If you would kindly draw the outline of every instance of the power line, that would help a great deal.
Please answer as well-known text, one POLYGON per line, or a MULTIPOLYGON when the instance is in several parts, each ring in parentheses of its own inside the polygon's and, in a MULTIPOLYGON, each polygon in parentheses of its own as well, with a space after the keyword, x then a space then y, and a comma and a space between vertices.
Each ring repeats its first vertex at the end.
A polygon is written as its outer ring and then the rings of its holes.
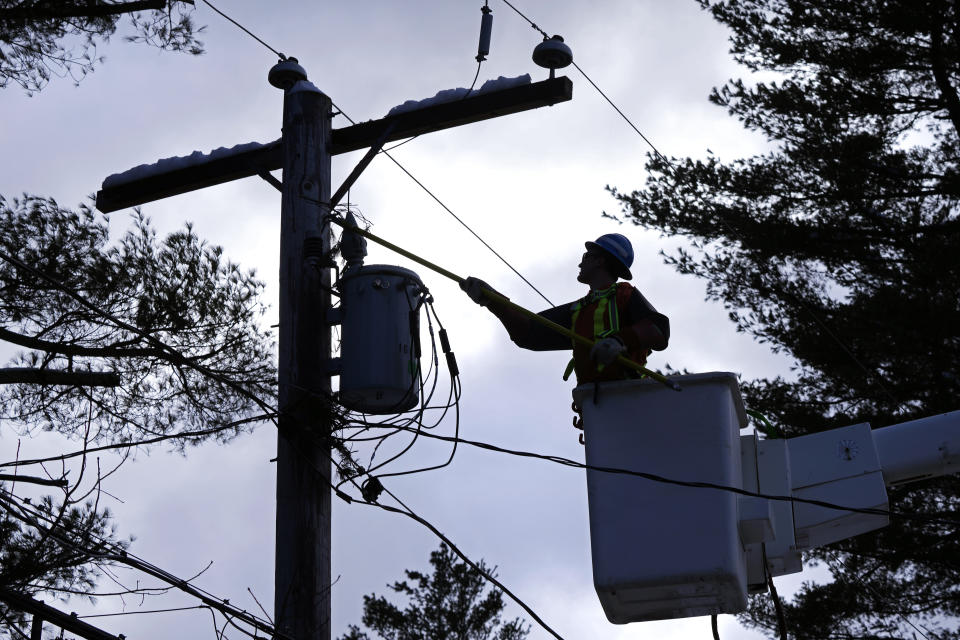
POLYGON ((914 520, 951 526, 960 526, 960 520, 945 518, 917 513, 899 512, 886 509, 864 508, 846 506, 826 501, 792 496, 760 493, 732 486, 709 482, 681 480, 646 472, 619 468, 590 465, 567 458, 527 451, 509 449, 488 443, 430 433, 421 433, 425 437, 450 442, 454 442, 513 456, 538 459, 574 468, 613 474, 633 476, 660 483, 686 487, 719 490, 749 497, 754 497, 776 501, 817 506, 843 511, 908 520, 914 520))
MULTIPOLYGON (((853 361, 859 368, 876 381, 878 385, 890 400, 902 409, 906 408, 905 403, 897 400, 878 372, 867 368, 852 351, 819 317, 801 298, 792 295, 788 292, 781 290, 783 294, 795 301, 801 308, 812 316, 814 320, 853 361)), ((672 161, 663 154, 657 148, 613 101, 587 74, 575 61, 571 63, 578 71, 642 139, 652 150, 657 157, 666 164, 676 178, 678 177, 677 168, 672 161)), ((501 0, 547 39, 549 35, 524 14, 508 0, 501 0)), ((730 235, 738 239, 743 246, 747 244, 743 235, 720 217, 719 222, 730 235)))
MULTIPOLYGON (((383 149, 382 153, 385 155, 449 214, 466 229, 503 263, 552 307, 556 305, 551 301, 534 285, 515 268, 508 261, 480 236, 463 220, 458 216, 428 188, 387 151, 383 149)), ((352 125, 357 123, 345 113, 336 103, 331 103, 352 125)))
POLYGON ((504 3, 514 11, 521 17, 530 24, 532 28, 542 34, 544 38, 549 38, 549 35, 535 23, 531 20, 516 7, 508 0, 503 0, 504 3))
POLYGON ((180 578, 122 548, 113 548, 109 541, 88 531, 82 531, 83 535, 96 542, 99 548, 95 549, 89 548, 55 531, 53 527, 69 530, 46 514, 5 489, 0 488, 0 504, 8 514, 43 532, 60 544, 91 558, 112 561, 141 571, 173 586, 182 591, 199 599, 206 605, 229 617, 238 619, 260 631, 290 640, 288 636, 254 614, 230 605, 228 600, 219 598, 186 580, 180 578), (50 523, 52 527, 45 527, 40 521, 50 523))
POLYGON ((582 69, 574 60, 572 64, 609 104, 646 143, 653 150, 656 155, 665 161, 669 162, 666 158, 656 147, 640 130, 631 120, 586 73, 582 69))
POLYGON ((235 20, 217 8, 208 0, 201 0, 217 13, 239 28, 276 55, 283 61, 287 60, 286 56, 272 47, 245 27, 235 20))
MULTIPOLYGON (((177 587, 221 612, 224 616, 230 615, 239 618, 256 629, 287 638, 283 634, 254 615, 238 609, 186 581, 182 580, 122 549, 117 553, 98 552, 82 547, 51 530, 43 528, 49 535, 60 542, 92 557, 100 557, 131 566, 177 587)), ((195 364, 171 347, 93 305, 73 289, 19 260, 0 252, 0 257, 21 269, 25 269, 53 284, 86 307, 120 326, 139 335, 165 351, 178 356, 181 361, 214 380, 222 381, 223 377, 207 368, 195 364)), ((476 566, 430 523, 419 516, 381 505, 357 500, 346 494, 326 480, 335 493, 347 502, 356 501, 405 514, 421 523, 450 544, 460 556, 472 566, 476 566)), ((487 579, 497 585, 558 639, 562 640, 530 607, 488 574, 484 574, 487 579)), ((237 385, 238 389, 259 405, 273 413, 273 409, 252 392, 243 389, 237 385)), ((42 528, 35 519, 31 520, 24 514, 15 514, 7 507, 8 513, 38 528, 42 528)), ((19 510, 32 512, 35 518, 50 520, 43 514, 20 504, 19 510)), ((19 497, 1 488, 0 493, 11 497, 0 502, 0 504, 19 497)), ((325 478, 307 456, 303 456, 320 477, 325 478)), ((107 541, 99 537, 100 542, 106 546, 107 541)), ((351 483, 356 486, 355 480, 351 478, 351 483)))
POLYGON ((77 617, 82 619, 125 616, 130 615, 136 615, 175 612, 190 610, 208 610, 212 608, 207 605, 198 605, 194 606, 140 611, 130 611, 101 614, 97 614, 78 616, 77 617))
MULTIPOLYGON (((336 488, 337 495, 349 504, 356 503, 379 508, 388 512, 401 514, 412 519, 428 529, 437 537, 446 544, 465 562, 480 573, 487 581, 493 584, 502 591, 533 618, 540 626, 558 640, 564 639, 544 621, 529 605, 505 586, 489 572, 485 570, 467 556, 463 551, 435 526, 427 520, 414 512, 391 492, 387 491, 403 508, 397 508, 375 502, 354 498, 336 488)), ((351 480, 352 484, 359 489, 355 481, 351 480)))

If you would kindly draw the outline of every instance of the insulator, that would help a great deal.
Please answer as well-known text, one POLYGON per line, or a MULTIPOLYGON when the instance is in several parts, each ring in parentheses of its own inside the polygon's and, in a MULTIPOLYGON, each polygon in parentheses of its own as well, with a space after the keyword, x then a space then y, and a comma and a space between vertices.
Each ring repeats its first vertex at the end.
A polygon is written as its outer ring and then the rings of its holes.
POLYGON ((482 15, 478 51, 476 58, 477 62, 482 62, 489 53, 492 30, 492 20, 493 22, 492 10, 487 6, 481 7, 482 15))
POLYGON ((442 350, 445 354, 451 351, 451 349, 447 333, 445 329, 440 329, 439 334, 442 350))

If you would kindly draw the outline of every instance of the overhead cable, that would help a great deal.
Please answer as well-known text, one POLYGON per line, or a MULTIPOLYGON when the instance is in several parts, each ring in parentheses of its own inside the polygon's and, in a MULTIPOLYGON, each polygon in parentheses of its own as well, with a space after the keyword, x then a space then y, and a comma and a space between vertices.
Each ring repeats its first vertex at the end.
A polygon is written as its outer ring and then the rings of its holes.
POLYGON ((47 527, 40 523, 44 521, 65 530, 62 524, 57 525, 52 518, 9 491, 0 488, 0 504, 5 511, 13 517, 41 531, 60 544, 89 557, 125 565, 148 574, 196 598, 229 618, 235 618, 260 631, 290 640, 291 638, 254 614, 230 605, 228 600, 219 598, 197 586, 158 567, 122 548, 112 548, 109 541, 84 530, 83 534, 96 542, 98 548, 89 548, 55 530, 53 526, 47 527))
MULTIPOLYGON (((519 271, 455 213, 428 188, 387 151, 383 150, 382 152, 449 214, 466 229, 514 273, 552 307, 556 305, 524 276, 519 271)), ((352 125, 357 123, 348 115, 336 103, 331 103, 352 125)))
MULTIPOLYGON (((785 495, 778 495, 755 492, 737 487, 710 482, 682 480, 636 470, 591 465, 560 456, 548 455, 526 451, 509 449, 488 443, 460 438, 455 440, 462 444, 518 457, 533 458, 575 468, 614 474, 633 476, 660 483, 686 487, 719 490, 749 497, 755 497, 775 501, 805 504, 861 514, 920 521, 951 526, 960 526, 960 520, 917 513, 900 512, 886 509, 852 507, 821 500, 785 495)), ((424 437, 453 443, 454 438, 432 433, 423 433, 424 437)))
POLYGON ((480 565, 469 558, 453 541, 427 520, 414 512, 393 494, 388 492, 403 508, 398 508, 383 504, 350 497, 337 490, 339 496, 350 504, 356 503, 378 508, 388 512, 401 514, 417 522, 429 530, 452 550, 459 557, 470 566, 477 571, 489 582, 497 587, 534 619, 536 623, 558 640, 564 639, 540 617, 528 604, 515 594, 489 572, 483 569, 480 565))
MULTIPOLYGON (((793 296, 789 292, 781 290, 781 293, 795 301, 801 308, 812 316, 814 320, 827 334, 851 359, 856 365, 875 381, 888 398, 902 409, 906 407, 905 403, 897 400, 879 373, 866 367, 838 335, 837 336, 801 298, 793 296)), ((586 73, 575 61, 571 63, 594 88, 643 140, 652 150, 657 157, 677 176, 677 170, 673 162, 662 153, 655 146, 614 102, 586 73)), ((546 32, 524 14, 508 0, 501 0, 547 39, 549 37, 546 32)), ((747 244, 743 235, 721 218, 717 221, 730 235, 738 239, 743 247, 747 244)))
POLYGON ((217 8, 208 0, 201 0, 217 13, 242 30, 255 40, 264 46, 276 55, 283 61, 287 60, 286 56, 272 47, 241 24, 217 8))

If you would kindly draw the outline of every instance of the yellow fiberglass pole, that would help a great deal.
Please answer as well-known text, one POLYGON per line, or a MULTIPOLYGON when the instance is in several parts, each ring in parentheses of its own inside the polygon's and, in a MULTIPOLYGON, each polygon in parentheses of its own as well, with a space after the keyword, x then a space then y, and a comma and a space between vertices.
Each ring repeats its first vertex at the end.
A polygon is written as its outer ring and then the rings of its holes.
MULTIPOLYGON (((358 227, 350 225, 336 217, 327 218, 345 230, 354 233, 383 246, 420 264, 427 268, 456 282, 461 285, 465 279, 450 271, 369 232, 358 227)), ((590 346, 595 345, 594 341, 582 336, 527 309, 514 303, 498 292, 485 288, 481 291, 486 297, 518 312, 530 319, 552 330, 583 344, 590 346)), ((659 373, 651 370, 623 356, 618 356, 617 362, 667 386, 676 391, 681 391, 680 386, 659 373)))

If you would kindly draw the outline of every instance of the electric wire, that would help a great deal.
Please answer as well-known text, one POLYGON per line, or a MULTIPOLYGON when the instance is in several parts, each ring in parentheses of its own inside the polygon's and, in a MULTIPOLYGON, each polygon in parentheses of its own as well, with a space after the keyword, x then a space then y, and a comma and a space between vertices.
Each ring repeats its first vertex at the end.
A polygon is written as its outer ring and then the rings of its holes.
POLYGON ((281 61, 285 61, 289 58, 272 47, 241 24, 217 8, 208 0, 201 0, 217 13, 239 28, 276 55, 281 61))
MULTIPOLYGON (((896 405, 907 413, 908 409, 905 403, 897 400, 879 373, 866 367, 840 337, 836 335, 802 299, 786 291, 780 290, 783 294, 792 299, 804 309, 814 320, 851 359, 857 366, 875 381, 886 396, 896 405)), ((679 178, 676 167, 673 162, 660 152, 657 148, 641 131, 632 121, 592 79, 586 73, 575 61, 571 63, 577 70, 642 139, 652 150, 657 157, 663 161, 673 174, 675 178, 679 178)), ((524 14, 508 0, 501 0, 547 39, 549 35, 524 14)), ((747 245, 746 241, 742 234, 720 217, 718 221, 730 235, 738 239, 743 246, 747 245)))
MULTIPOLYGON (((715 489, 720 490, 774 500, 782 500, 807 503, 840 510, 886 516, 901 517, 911 517, 910 514, 902 514, 884 510, 870 509, 860 509, 814 500, 796 498, 792 496, 771 496, 763 494, 748 492, 739 488, 710 483, 679 481, 641 472, 637 472, 628 470, 593 467, 555 456, 548 456, 527 452, 521 452, 509 450, 484 443, 475 442, 461 438, 456 438, 453 440, 469 445, 519 456, 538 458, 570 466, 613 473, 622 473, 639 476, 655 481, 684 486, 715 489)), ((348 501, 354 501, 402 513, 422 523, 436 533, 439 534, 435 527, 415 514, 395 509, 376 503, 367 502, 354 499, 346 495, 331 483, 332 487, 338 496, 348 501)), ((949 520, 933 518, 917 514, 925 520, 944 524, 955 525, 959 522, 949 520)), ((424 436, 440 439, 451 440, 450 438, 430 433, 423 433, 424 436)), ((140 561, 130 566, 144 570, 145 561, 140 561)), ((223 604, 214 599, 213 603, 219 609, 223 604)), ((151 574, 166 580, 163 576, 148 570, 151 574)), ((410 429, 401 425, 396 427, 401 430, 410 429)), ((539 622, 539 617, 531 613, 539 622)), ((158 567, 153 570, 162 572, 158 567)), ((210 375, 202 370, 203 375, 210 375)), ((215 598, 208 594, 207 598, 215 598)), ((1 254, 0 257, 10 258, 1 254)), ((206 599, 200 598, 206 603, 206 599)), ((357 483, 352 480, 353 484, 357 483)), ((178 584, 182 584, 181 580, 178 584)))
POLYGON ((766 545, 761 545, 764 570, 769 594, 774 606, 780 640, 788 640, 787 625, 783 604, 777 590, 766 554, 766 545))
POLYGON ((77 616, 80 619, 85 619, 109 617, 115 617, 133 615, 152 614, 159 613, 176 612, 190 610, 203 610, 212 608, 207 605, 195 605, 197 606, 171 608, 140 611, 129 611, 101 614, 96 614, 77 616))
MULTIPOLYGON (((951 526, 960 526, 960 519, 947 518, 918 513, 894 511, 887 509, 855 507, 822 500, 785 495, 768 494, 711 482, 681 480, 647 472, 620 468, 591 465, 560 456, 543 454, 534 452, 511 449, 488 443, 460 438, 458 443, 482 449, 519 457, 538 459, 574 468, 613 474, 633 476, 659 483, 685 487, 717 490, 744 496, 797 504, 807 504, 841 511, 939 524, 951 526)), ((423 437, 451 442, 453 438, 432 433, 422 433, 423 437)))
POLYGON ((663 160, 669 162, 667 159, 647 137, 641 131, 632 121, 609 97, 586 73, 575 61, 570 62, 580 73, 596 90, 609 104, 644 141, 654 152, 655 154, 663 160))
MULTIPOLYGON (((447 413, 447 409, 452 405, 455 412, 455 418, 454 441, 452 449, 446 461, 440 464, 404 471, 387 473, 378 475, 379 479, 398 476, 407 475, 442 469, 451 464, 457 452, 460 429, 460 411, 459 404, 462 391, 460 377, 451 370, 450 375, 450 394, 447 405, 435 426, 443 420, 447 413)), ((427 310, 428 324, 431 311, 436 318, 438 325, 443 330, 432 304, 429 304, 427 310)))
MULTIPOLYGON (((458 222, 525 283, 552 307, 556 305, 524 276, 509 262, 463 220, 428 188, 388 152, 382 151, 386 156, 450 215, 458 222)), ((331 103, 352 125, 357 123, 335 103, 331 103)))
MULTIPOLYGON (((417 514, 391 492, 384 489, 392 498, 402 505, 403 509, 382 504, 378 502, 358 499, 348 495, 339 490, 335 490, 338 496, 349 504, 355 503, 378 508, 388 512, 400 514, 412 519, 425 527, 450 548, 459 557, 470 566, 477 571, 489 582, 497 587, 526 612, 546 631, 559 640, 564 639, 544 621, 527 603, 509 589, 494 576, 468 557, 453 541, 439 530, 436 526, 417 514)), ((323 479, 323 475, 317 470, 318 475, 323 479)))
MULTIPOLYGON (((450 378, 447 402, 442 405, 432 405, 432 399, 436 391, 439 378, 439 360, 433 323, 435 318, 441 332, 445 331, 428 293, 424 292, 415 306, 408 300, 411 313, 425 307, 431 348, 429 356, 432 365, 426 376, 432 383, 428 392, 422 375, 419 380, 421 402, 418 410, 410 417, 401 413, 374 423, 364 414, 355 418, 347 417, 340 431, 357 430, 353 435, 345 434, 340 437, 343 443, 377 442, 368 464, 361 474, 373 479, 374 473, 400 458, 413 447, 423 429, 434 429, 443 422, 450 408, 454 408, 456 417, 455 436, 459 435, 460 414, 459 405, 461 391, 458 376, 454 369, 449 370, 450 378), (389 438, 401 432, 412 432, 415 437, 400 451, 384 461, 374 465, 373 461, 379 448, 389 438), (369 437, 359 437, 376 428, 390 430, 388 434, 369 437), (426 412, 440 410, 440 414, 432 424, 425 424, 426 412)), ((418 473, 443 468, 451 463, 458 447, 455 442, 451 453, 443 463, 416 469, 378 474, 378 478, 418 473)), ((448 354, 448 365, 453 359, 448 340, 443 338, 444 352, 448 354)), ((336 486, 338 489, 345 483, 358 476, 344 476, 336 486)))
POLYGON ((41 520, 69 533, 70 529, 58 523, 49 515, 4 488, 0 487, 0 507, 13 517, 41 531, 47 536, 60 544, 89 557, 123 564, 153 576, 190 595, 196 597, 209 606, 216 609, 225 615, 229 614, 244 621, 248 625, 266 633, 272 633, 290 640, 290 638, 257 616, 231 606, 227 600, 219 598, 186 580, 181 579, 121 547, 114 548, 109 541, 88 531, 80 533, 95 542, 98 548, 89 548, 59 533, 52 528, 41 525, 41 520))
MULTIPOLYGON (((472 93, 478 80, 481 67, 483 60, 478 61, 476 72, 473 80, 465 95, 459 99, 463 100, 469 97, 472 93)), ((408 143, 419 138, 421 134, 416 135, 411 137, 388 148, 381 149, 378 153, 383 153, 391 151, 408 143)))

